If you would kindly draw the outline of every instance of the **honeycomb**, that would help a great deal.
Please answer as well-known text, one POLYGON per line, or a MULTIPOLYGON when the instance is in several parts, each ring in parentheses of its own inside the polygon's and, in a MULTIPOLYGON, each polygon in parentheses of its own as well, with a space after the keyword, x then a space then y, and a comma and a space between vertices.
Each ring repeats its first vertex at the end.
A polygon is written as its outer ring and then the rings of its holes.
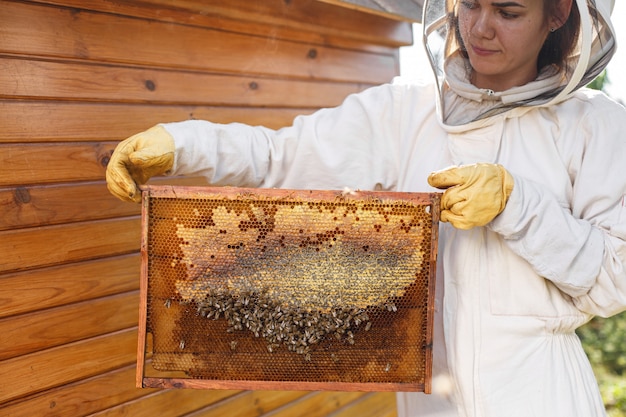
POLYGON ((341 389, 428 391, 430 386, 432 337, 432 316, 439 202, 439 194, 409 193, 353 192, 158 186, 149 186, 143 191, 142 294, 145 322, 140 324, 140 369, 143 386, 164 386, 170 378, 177 381, 194 380, 193 388, 219 387, 218 381, 229 382, 228 388, 274 388, 286 383, 296 387, 322 389, 341 389))

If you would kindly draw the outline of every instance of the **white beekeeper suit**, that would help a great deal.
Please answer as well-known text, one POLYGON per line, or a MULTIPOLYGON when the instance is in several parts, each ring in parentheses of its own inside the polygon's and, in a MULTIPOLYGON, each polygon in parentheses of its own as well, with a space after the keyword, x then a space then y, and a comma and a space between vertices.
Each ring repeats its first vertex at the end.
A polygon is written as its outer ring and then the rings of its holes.
MULTIPOLYGON (((341 106, 296 118, 292 126, 277 130, 238 124, 221 125, 203 121, 190 121, 162 125, 173 136, 176 149, 172 174, 203 175, 214 185, 280 188, 390 190, 408 192, 431 192, 426 179, 431 172, 453 165, 481 162, 502 164, 516 181, 505 209, 488 225, 460 231, 447 223, 441 223, 434 353, 434 394, 398 393, 399 416, 528 417, 593 417, 606 415, 592 370, 574 330, 595 315, 608 316, 626 310, 626 111, 601 93, 581 88, 603 70, 616 47, 609 18, 612 1, 578 1, 582 22, 579 49, 564 74, 545 69, 534 82, 499 93, 478 89, 468 82, 463 58, 455 50, 430 55, 446 62, 433 62, 438 81, 432 85, 384 85, 348 97, 341 106)), ((445 17, 453 2, 440 0, 425 3, 424 26, 428 46, 443 42, 447 35, 445 17)))

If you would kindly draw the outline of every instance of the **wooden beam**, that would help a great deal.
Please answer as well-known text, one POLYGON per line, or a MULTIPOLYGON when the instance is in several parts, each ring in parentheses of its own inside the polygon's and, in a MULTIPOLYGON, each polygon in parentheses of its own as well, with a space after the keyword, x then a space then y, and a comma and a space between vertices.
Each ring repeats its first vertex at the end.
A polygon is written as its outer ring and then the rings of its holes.
POLYGON ((135 362, 135 349, 137 337, 136 329, 132 328, 115 333, 84 340, 66 345, 17 357, 0 362, 0 376, 5 381, 11 381, 0 388, 0 404, 32 394, 107 372, 135 362))
POLYGON ((80 340, 118 331, 136 326, 137 322, 137 305, 139 297, 138 290, 128 293, 110 296, 94 300, 90 300, 55 308, 7 318, 0 321, 0 333, 4 335, 0 340, 0 361, 50 348, 67 344, 80 340))
POLYGON ((140 267, 139 253, 132 254, 47 268, 42 268, 30 271, 0 275, 0 283, 3 289, 3 295, 0 299, 0 318, 35 311, 39 311, 77 302, 99 298, 135 290, 139 288, 138 278, 140 267))
POLYGON ((32 269, 81 261, 131 253, 139 250, 140 236, 140 219, 136 217, 128 217, 117 219, 72 223, 63 225, 11 230, 0 232, 0 253, 11 255, 0 264, 0 273, 32 269))
POLYGON ((323 2, 341 6, 398 20, 420 23, 422 19, 422 13, 424 0, 405 0, 401 1, 381 0, 318 0, 323 2))

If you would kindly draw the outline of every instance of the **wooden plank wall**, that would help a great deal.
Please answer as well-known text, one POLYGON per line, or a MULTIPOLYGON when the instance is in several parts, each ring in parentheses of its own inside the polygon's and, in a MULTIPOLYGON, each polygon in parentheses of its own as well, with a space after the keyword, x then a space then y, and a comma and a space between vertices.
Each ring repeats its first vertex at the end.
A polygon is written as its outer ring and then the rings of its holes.
POLYGON ((405 0, 393 2, 382 2, 379 0, 320 0, 332 4, 339 4, 343 6, 391 17, 398 19, 416 22, 421 22, 422 18, 424 0, 405 0))
POLYGON ((274 127, 287 126, 295 115, 340 103, 347 94, 390 80, 398 71, 398 47, 412 42, 410 25, 312 0, 92 0, 14 1, 0 0, 0 379, 0 415, 5 416, 257 416, 395 416, 394 394, 169 390, 135 389, 140 229, 139 206, 114 199, 105 188, 104 170, 117 141, 160 122, 200 118, 223 122, 237 121, 274 127))

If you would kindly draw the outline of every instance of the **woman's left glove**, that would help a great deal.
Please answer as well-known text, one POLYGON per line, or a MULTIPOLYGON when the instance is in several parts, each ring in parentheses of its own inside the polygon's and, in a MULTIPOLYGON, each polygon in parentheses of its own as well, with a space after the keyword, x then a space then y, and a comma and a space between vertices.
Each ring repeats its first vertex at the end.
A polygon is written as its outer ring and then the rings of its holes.
POLYGON ((440 221, 449 222, 456 228, 466 230, 478 226, 484 226, 495 218, 505 207, 514 185, 514 179, 507 170, 499 164, 479 163, 475 164, 449 168, 432 173, 428 178, 429 184, 435 188, 446 189, 441 199, 441 208, 440 221))

